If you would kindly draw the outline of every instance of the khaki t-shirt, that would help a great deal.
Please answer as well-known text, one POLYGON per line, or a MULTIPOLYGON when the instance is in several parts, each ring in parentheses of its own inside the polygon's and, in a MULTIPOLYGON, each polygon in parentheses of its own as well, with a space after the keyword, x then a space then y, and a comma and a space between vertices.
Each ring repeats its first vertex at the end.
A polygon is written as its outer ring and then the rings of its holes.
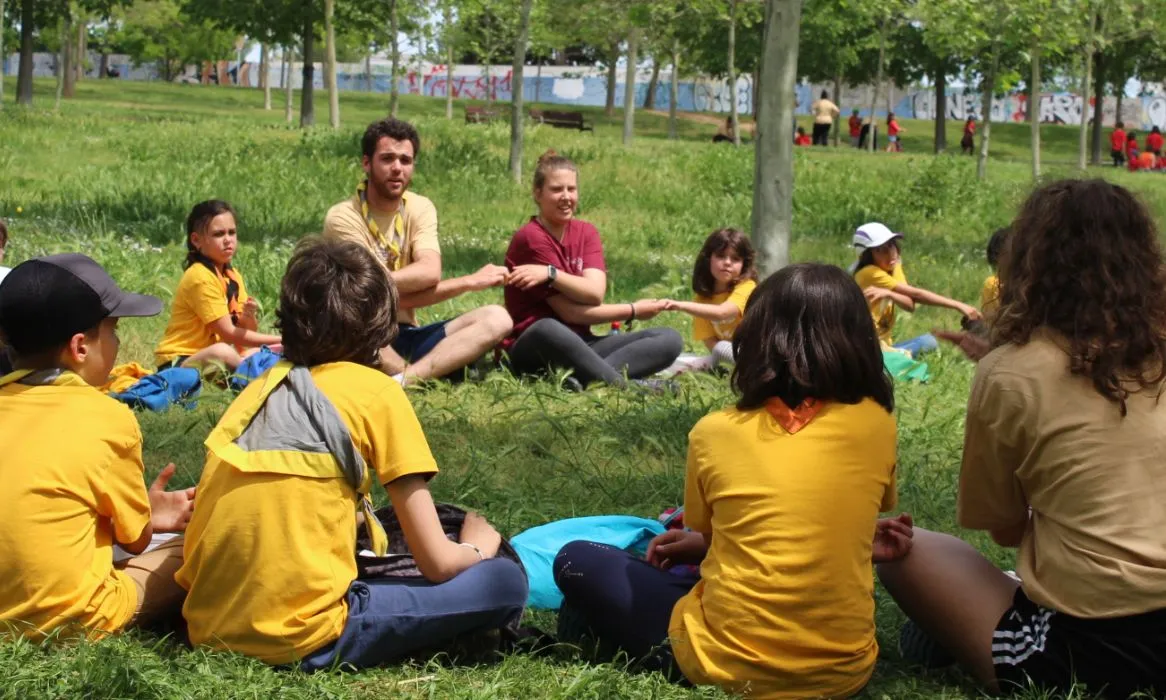
POLYGON ((812 104, 811 110, 816 124, 831 124, 840 111, 836 104, 828 99, 821 99, 812 104))
MULTIPOLYGON (((431 200, 421 195, 410 192, 405 195, 402 217, 404 240, 400 248, 401 254, 399 259, 392 259, 392 254, 370 230, 362 213, 359 197, 355 196, 331 207, 326 216, 324 224, 324 237, 356 241, 367 247, 390 270, 396 270, 413 263, 418 252, 428 249, 439 254, 437 211, 431 200)), ((370 208, 369 213, 386 239, 392 236, 398 211, 381 211, 370 208)), ((411 309, 400 309, 398 316, 398 322, 416 325, 415 312, 411 309)))
POLYGON ((992 352, 979 363, 969 400, 957 519, 963 527, 986 530, 1016 526, 1032 510, 1016 560, 1025 595, 1040 605, 1079 617, 1100 618, 1131 615, 1166 608, 1166 400, 1159 403, 1152 393, 1138 392, 1127 399, 1127 416, 1121 417, 1119 405, 1099 395, 1088 378, 1070 374, 1063 340, 1051 332, 1042 332, 1024 346, 1007 345, 992 352))

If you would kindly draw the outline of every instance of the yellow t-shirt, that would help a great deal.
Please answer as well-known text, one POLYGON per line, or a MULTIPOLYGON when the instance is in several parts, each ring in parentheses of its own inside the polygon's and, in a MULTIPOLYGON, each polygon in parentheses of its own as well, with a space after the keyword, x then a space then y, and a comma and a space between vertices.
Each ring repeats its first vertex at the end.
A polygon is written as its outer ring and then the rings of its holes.
POLYGON ((702 343, 707 339, 730 340, 741 321, 746 304, 758 284, 752 279, 740 282, 731 290, 709 296, 697 294, 693 297, 695 302, 705 304, 718 305, 728 300, 734 303, 739 310, 738 316, 731 321, 715 322, 699 318, 693 318, 693 333, 696 341, 702 343))
MULTIPOLYGON (((174 294, 171 306, 171 315, 164 335, 155 351, 155 364, 162 365, 179 357, 190 356, 220 341, 219 337, 209 329, 207 325, 230 314, 227 301, 225 279, 201 263, 194 263, 186 269, 174 294)), ((240 307, 247 301, 248 296, 240 274, 238 300, 240 307)))
POLYGON ((143 473, 140 429, 131 410, 67 372, 54 385, 34 386, 12 383, 0 387, 0 545, 0 621, 10 623, 33 640, 53 629, 76 622, 93 633, 114 632, 127 626, 137 606, 137 590, 129 576, 113 567, 113 542, 136 542, 149 522, 151 514, 143 473), (68 437, 62 440, 62 427, 67 427, 68 437))
POLYGON ((685 494, 685 524, 711 536, 711 547, 702 565, 700 582, 673 609, 669 631, 674 655, 686 678, 697 684, 718 684, 727 690, 759 698, 843 697, 858 691, 870 678, 877 655, 873 597, 872 542, 878 513, 895 505, 896 428, 893 416, 869 398, 856 405, 827 403, 809 424, 790 435, 765 408, 750 411, 724 410, 705 416, 690 432, 685 494))
MULTIPOLYGON (((855 274, 855 280, 860 288, 877 287, 892 290, 899 284, 907 284, 907 279, 901 265, 895 265, 892 272, 888 273, 875 265, 868 265, 858 270, 855 274)), ((896 315, 895 304, 891 299, 883 299, 869 304, 872 315, 879 338, 882 344, 889 347, 893 344, 892 333, 896 315)))
MULTIPOLYGON (((212 455, 208 459, 198 487, 197 507, 185 535, 185 562, 175 578, 189 592, 183 610, 192 643, 232 650, 274 665, 293 662, 339 638, 347 618, 346 592, 356 577, 356 495, 337 468, 332 479, 290 474, 286 465, 271 461, 269 472, 240 470, 212 455)), ((315 366, 310 372, 320 391, 330 400, 347 426, 358 451, 381 484, 409 474, 433 475, 438 470, 413 409, 399 384, 380 372, 351 362, 315 366)), ((233 421, 263 389, 263 381, 252 382, 226 412, 219 424, 233 421)))
POLYGON ((979 361, 968 404, 957 513, 960 526, 982 530, 1003 529, 1026 523, 1015 561, 1025 594, 1039 605, 1081 618, 1110 618, 1166 609, 1166 510, 1161 497, 1166 478, 1166 404, 1154 390, 1134 392, 1126 401, 1127 415, 1122 417, 1118 405, 1099 394, 1088 377, 1071 374, 1065 338, 1047 329, 1038 329, 1025 345, 1006 344, 979 361))
POLYGON ((995 275, 991 275, 985 279, 981 291, 981 312, 985 317, 994 316, 999 307, 999 278, 995 275))
MULTIPOLYGON (((405 197, 405 204, 402 216, 404 241, 401 247, 401 260, 390 266, 390 253, 370 231, 361 210, 359 197, 355 196, 330 208, 326 215, 324 225, 324 237, 355 241, 365 246, 383 263, 391 269, 398 269, 413 263, 418 252, 428 250, 440 253, 437 212, 431 200, 419 194, 408 192, 405 197)), ((384 212, 370 207, 369 211, 379 230, 387 237, 393 232, 397 211, 384 212)), ((398 322, 416 325, 415 310, 402 308, 398 312, 398 322)))

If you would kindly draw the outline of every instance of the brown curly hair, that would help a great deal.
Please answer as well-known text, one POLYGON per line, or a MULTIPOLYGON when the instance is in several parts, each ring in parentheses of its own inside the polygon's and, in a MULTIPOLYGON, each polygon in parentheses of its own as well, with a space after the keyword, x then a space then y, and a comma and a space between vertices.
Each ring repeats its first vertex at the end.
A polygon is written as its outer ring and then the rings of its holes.
POLYGON ((1100 179, 1054 181, 1031 194, 1011 226, 1011 232, 1000 260, 1000 307, 992 328, 992 346, 1027 343, 1039 328, 1053 329, 1067 339, 1071 374, 1088 377, 1101 395, 1119 404, 1123 416, 1130 391, 1151 390, 1160 393, 1166 374, 1166 271, 1154 221, 1142 203, 1127 189, 1100 179))
POLYGON ((708 297, 715 293, 716 282, 711 270, 711 259, 713 255, 729 249, 742 259, 742 273, 733 285, 746 280, 756 281, 758 277, 755 265, 755 252, 749 238, 742 231, 731 228, 721 228, 709 235, 698 254, 694 266, 692 286, 694 293, 708 297))
POLYGON ((366 248, 358 243, 312 237, 304 240, 297 246, 289 262, 282 282, 279 306, 276 313, 286 358, 296 365, 313 366, 326 363, 344 361, 380 368, 380 350, 389 344, 397 334, 398 293, 386 270, 366 248))

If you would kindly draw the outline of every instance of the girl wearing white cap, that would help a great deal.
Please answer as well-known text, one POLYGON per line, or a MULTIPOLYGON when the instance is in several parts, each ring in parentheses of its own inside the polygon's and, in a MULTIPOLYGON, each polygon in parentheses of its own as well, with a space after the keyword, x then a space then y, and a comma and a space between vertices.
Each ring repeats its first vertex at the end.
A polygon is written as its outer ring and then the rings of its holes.
POLYGON ((938 344, 934 336, 927 334, 899 343, 893 343, 892 334, 897 306, 909 312, 914 311, 917 303, 953 309, 974 320, 982 318, 980 312, 972 306, 930 291, 909 285, 902 268, 899 241, 903 236, 880 223, 874 222, 857 227, 852 242, 860 252, 854 276, 868 301, 881 344, 886 348, 891 348, 906 352, 913 357, 935 349, 938 344))

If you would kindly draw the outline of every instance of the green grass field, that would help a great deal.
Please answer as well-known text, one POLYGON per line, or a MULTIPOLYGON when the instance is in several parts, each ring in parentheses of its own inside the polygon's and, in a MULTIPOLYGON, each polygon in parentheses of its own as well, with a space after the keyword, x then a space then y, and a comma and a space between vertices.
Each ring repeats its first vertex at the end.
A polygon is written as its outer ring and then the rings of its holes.
MULTIPOLYGON (((5 106, 0 116, 0 213, 12 229, 7 264, 50 252, 82 251, 98 259, 128 289, 158 294, 168 301, 182 272, 184 217, 194 202, 214 197, 230 200, 239 210, 240 252, 235 260, 270 325, 286 258, 297 238, 320 230, 327 206, 350 195, 359 179, 358 140, 364 125, 386 112, 385 96, 344 94, 342 130, 287 128, 279 96, 273 112, 264 112, 258 90, 85 81, 59 114, 52 114, 52 83, 38 82, 36 106, 28 112, 5 106)), ((520 382, 497 371, 481 382, 427 388, 410 393, 442 472, 433 484, 436 498, 482 510, 506 536, 550 520, 579 515, 625 513, 651 517, 681 501, 687 431, 702 415, 732 401, 725 381, 708 376, 683 376, 679 396, 650 397, 605 388, 569 395, 548 382, 520 382)), ((302 674, 276 671, 241 657, 186 648, 144 633, 89 644, 0 643, 0 697, 280 697, 502 697, 643 698, 718 697, 717 692, 680 690, 656 676, 630 674, 618 665, 588 665, 567 648, 546 656, 511 656, 494 665, 456 668, 439 659, 356 674, 302 674)), ((915 283, 974 303, 985 274, 984 246, 991 231, 1007 223, 1030 188, 1026 126, 995 125, 989 181, 976 182, 972 158, 929 156, 930 122, 906 122, 905 155, 863 154, 847 149, 797 150, 793 259, 849 264, 852 227, 874 218, 906 233, 905 270, 915 283)), ((637 119, 637 142, 627 149, 618 142, 620 118, 589 110, 598 127, 593 135, 533 127, 526 133, 526 169, 548 147, 574 158, 581 170, 581 217, 596 223, 605 241, 612 301, 690 295, 691 261, 707 233, 724 225, 749 228, 753 151, 707 143, 715 128, 684 121, 681 141, 666 141, 666 120, 648 114, 637 119)), ((405 96, 401 113, 419 126, 423 141, 413 188, 435 200, 440 214, 445 275, 464 274, 489 261, 500 262, 511 233, 533 212, 528 184, 515 185, 507 174, 508 126, 465 126, 459 104, 453 121, 445 121, 443 101, 405 96)), ((998 563, 1011 568, 1012 555, 978 534, 959 531, 953 520, 964 408, 973 367, 950 350, 928 357, 934 379, 927 385, 897 385, 900 504, 921 526, 962 534, 998 563)), ((202 466, 202 442, 231 396, 205 387, 198 410, 140 415, 150 476, 171 459, 179 465, 181 485, 196 483, 202 466)), ((970 698, 979 692, 956 672, 926 674, 899 661, 895 642, 902 615, 881 590, 877 590, 881 663, 863 698, 970 698)), ((121 361, 150 362, 166 318, 123 322, 121 361)), ((1076 129, 1045 126, 1049 177, 1072 175, 1076 129)), ((1096 171, 1136 189, 1166 223, 1166 177, 1106 171, 1096 171)), ((900 319, 898 338, 958 322, 950 312, 925 309, 900 319)), ((502 300, 498 290, 457 299, 422 313, 422 322, 502 300)), ((645 325, 668 324, 688 335, 689 318, 676 313, 645 325)), ((532 614, 528 621, 553 631, 554 615, 532 614)), ((318 94, 318 116, 327 122, 326 98, 318 94)), ((958 142, 959 124, 951 123, 948 136, 958 142)))

